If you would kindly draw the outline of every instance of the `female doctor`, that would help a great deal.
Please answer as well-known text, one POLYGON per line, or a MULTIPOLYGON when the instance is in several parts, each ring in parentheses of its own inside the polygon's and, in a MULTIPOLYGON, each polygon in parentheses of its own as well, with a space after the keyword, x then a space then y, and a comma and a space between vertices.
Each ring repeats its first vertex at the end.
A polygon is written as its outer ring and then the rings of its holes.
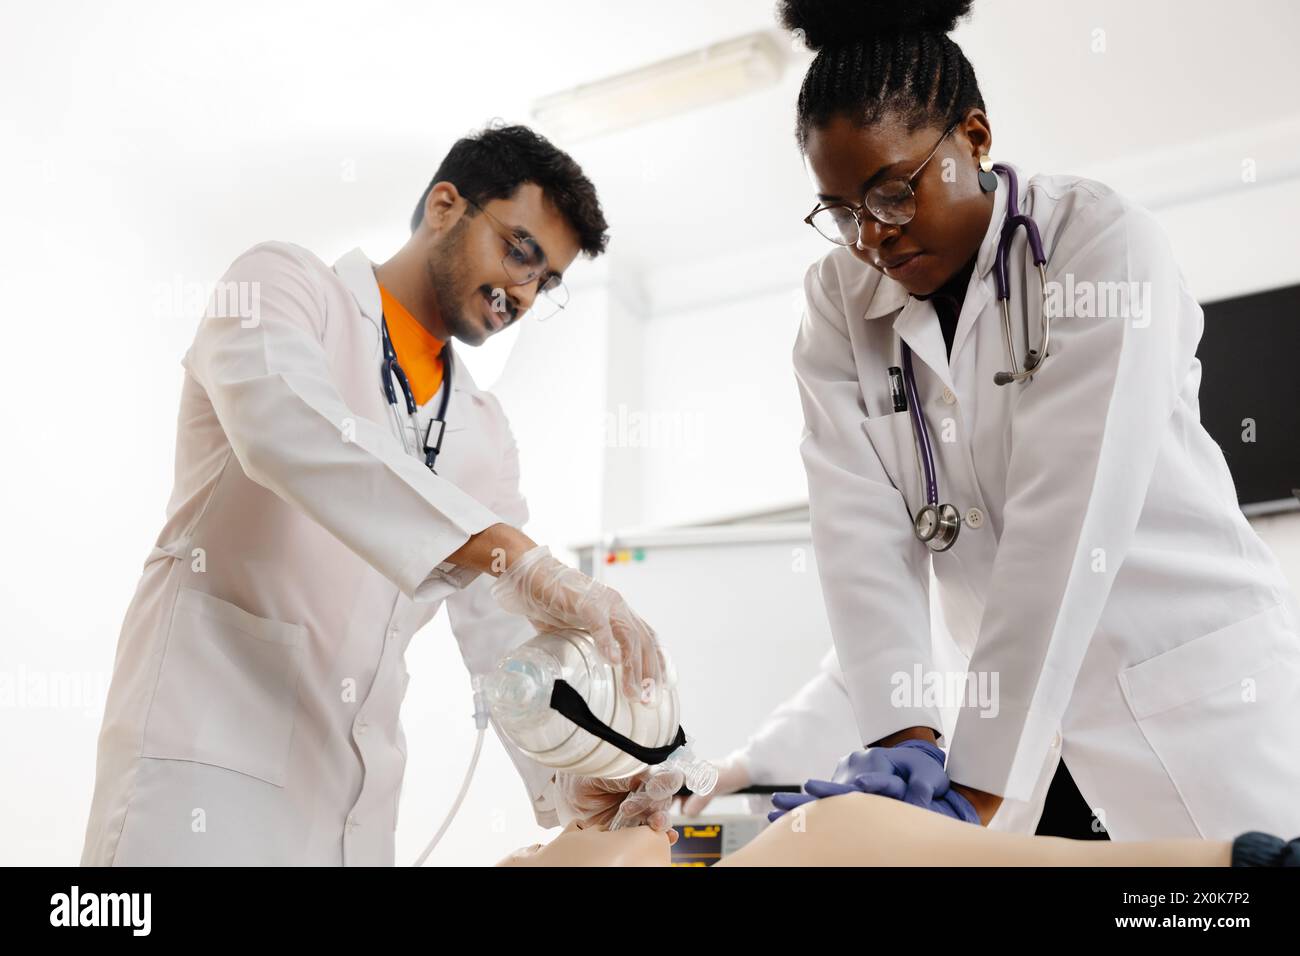
MULTIPOLYGON (((830 242, 825 256, 806 271, 806 311, 793 350, 805 424, 800 453, 807 469, 814 546, 837 653, 865 747, 891 748, 912 738, 934 743, 942 737, 935 701, 917 684, 930 682, 929 564, 933 562, 944 619, 971 663, 947 755, 946 776, 920 764, 946 754, 913 741, 898 753, 899 777, 915 773, 936 810, 1030 832, 1045 791, 1062 759, 1112 839, 1230 838, 1245 828, 1300 833, 1300 642, 1295 601, 1273 556, 1237 508, 1234 486, 1219 448, 1198 422, 1202 316, 1153 217, 1101 184, 1072 176, 1024 176, 1014 166, 992 163, 992 133, 973 68, 948 34, 971 2, 783 2, 779 16, 816 53, 797 97, 797 137, 819 200, 806 221, 830 242)), ((837 775, 854 779, 850 754, 837 775)))

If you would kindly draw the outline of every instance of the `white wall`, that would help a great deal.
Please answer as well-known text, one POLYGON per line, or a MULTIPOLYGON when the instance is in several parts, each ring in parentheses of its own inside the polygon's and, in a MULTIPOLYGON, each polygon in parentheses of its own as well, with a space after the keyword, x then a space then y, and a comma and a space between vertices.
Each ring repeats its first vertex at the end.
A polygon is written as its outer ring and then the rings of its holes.
POLYGON ((806 498, 806 485, 798 448, 802 418, 791 367, 791 352, 802 309, 801 282, 789 288, 743 297, 699 309, 689 309, 653 318, 643 331, 647 411, 682 423, 681 440, 648 449, 644 459, 645 493, 641 524, 651 526, 700 523, 728 515, 763 509, 806 498))

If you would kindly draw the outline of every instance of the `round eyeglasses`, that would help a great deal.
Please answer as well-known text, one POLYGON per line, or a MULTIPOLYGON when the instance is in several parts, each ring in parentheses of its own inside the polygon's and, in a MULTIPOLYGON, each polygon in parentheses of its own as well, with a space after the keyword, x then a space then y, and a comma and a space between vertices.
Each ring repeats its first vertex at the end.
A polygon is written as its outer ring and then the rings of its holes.
MULTIPOLYGON (((503 269, 509 278, 512 286, 528 285, 546 272, 548 263, 546 255, 533 237, 528 235, 517 235, 479 204, 467 198, 467 202, 484 214, 507 245, 507 250, 501 261, 503 269)), ((544 278, 539 285, 538 292, 527 312, 540 321, 553 317, 567 306, 569 299, 568 290, 558 274, 551 273, 544 278)), ((520 313, 515 319, 521 318, 524 313, 520 313)))
POLYGON ((828 240, 839 245, 853 245, 858 242, 865 219, 864 210, 881 223, 888 225, 904 225, 914 218, 916 211, 916 197, 912 184, 936 154, 939 147, 958 124, 954 123, 947 128, 925 159, 910 176, 903 178, 892 178, 872 186, 867 190, 862 205, 839 202, 818 205, 804 220, 828 240))

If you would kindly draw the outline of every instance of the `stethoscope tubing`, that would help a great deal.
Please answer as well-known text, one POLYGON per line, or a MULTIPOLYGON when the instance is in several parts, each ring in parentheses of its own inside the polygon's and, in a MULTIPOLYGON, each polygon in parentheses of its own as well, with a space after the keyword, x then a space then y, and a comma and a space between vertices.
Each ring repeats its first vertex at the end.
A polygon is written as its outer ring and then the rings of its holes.
POLYGON ((926 485, 926 501, 932 505, 939 505, 936 472, 933 452, 927 425, 921 412, 919 397, 913 370, 912 351, 906 343, 902 343, 902 357, 905 387, 907 391, 911 418, 921 451, 923 468, 926 485))
MULTIPOLYGON (((397 409, 397 397, 392 385, 393 376, 398 380, 409 416, 414 417, 418 410, 409 381, 397 358, 389 333, 386 318, 381 313, 381 333, 384 358, 381 368, 381 377, 386 396, 399 427, 404 449, 408 451, 405 428, 397 409)), ((443 368, 442 396, 435 421, 439 422, 444 430, 452 388, 453 366, 453 356, 449 341, 442 350, 443 368)), ((440 448, 426 448, 424 459, 427 467, 433 471, 440 448)))
MULTIPOLYGON (((1019 212, 1017 177, 1013 169, 1003 164, 993 164, 993 170, 1003 173, 1008 179, 1008 211, 1000 232, 994 268, 997 296, 1004 318, 1004 332, 1008 354, 1013 368, 1016 364, 1010 329, 1009 310, 1010 289, 1008 253, 1017 229, 1024 227, 1031 254, 1044 288, 1044 305, 1041 355, 1028 347, 1028 312, 1025 312, 1026 368, 1012 373, 1001 373, 996 381, 1002 385, 1001 376, 1007 376, 1007 381, 1023 381, 1030 377, 1046 357, 1047 339, 1050 327, 1046 309, 1046 256, 1037 226, 1031 217, 1019 212)), ((915 444, 919 447, 924 478, 927 507, 940 509, 935 458, 927 423, 922 412, 913 366, 912 351, 906 342, 900 342, 904 381, 915 444)))

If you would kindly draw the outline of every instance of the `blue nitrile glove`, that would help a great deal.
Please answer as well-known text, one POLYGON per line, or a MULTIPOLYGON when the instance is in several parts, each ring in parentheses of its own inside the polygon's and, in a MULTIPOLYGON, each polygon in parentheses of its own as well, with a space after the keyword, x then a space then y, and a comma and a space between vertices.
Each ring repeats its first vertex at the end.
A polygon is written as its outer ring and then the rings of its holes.
POLYGON ((767 815, 771 822, 790 810, 814 800, 856 791, 886 796, 976 825, 980 824, 978 813, 966 798, 952 788, 944 769, 944 752, 934 744, 921 740, 907 740, 893 747, 877 747, 851 753, 840 761, 831 781, 810 780, 805 783, 803 794, 775 794, 772 802, 777 809, 767 815))

